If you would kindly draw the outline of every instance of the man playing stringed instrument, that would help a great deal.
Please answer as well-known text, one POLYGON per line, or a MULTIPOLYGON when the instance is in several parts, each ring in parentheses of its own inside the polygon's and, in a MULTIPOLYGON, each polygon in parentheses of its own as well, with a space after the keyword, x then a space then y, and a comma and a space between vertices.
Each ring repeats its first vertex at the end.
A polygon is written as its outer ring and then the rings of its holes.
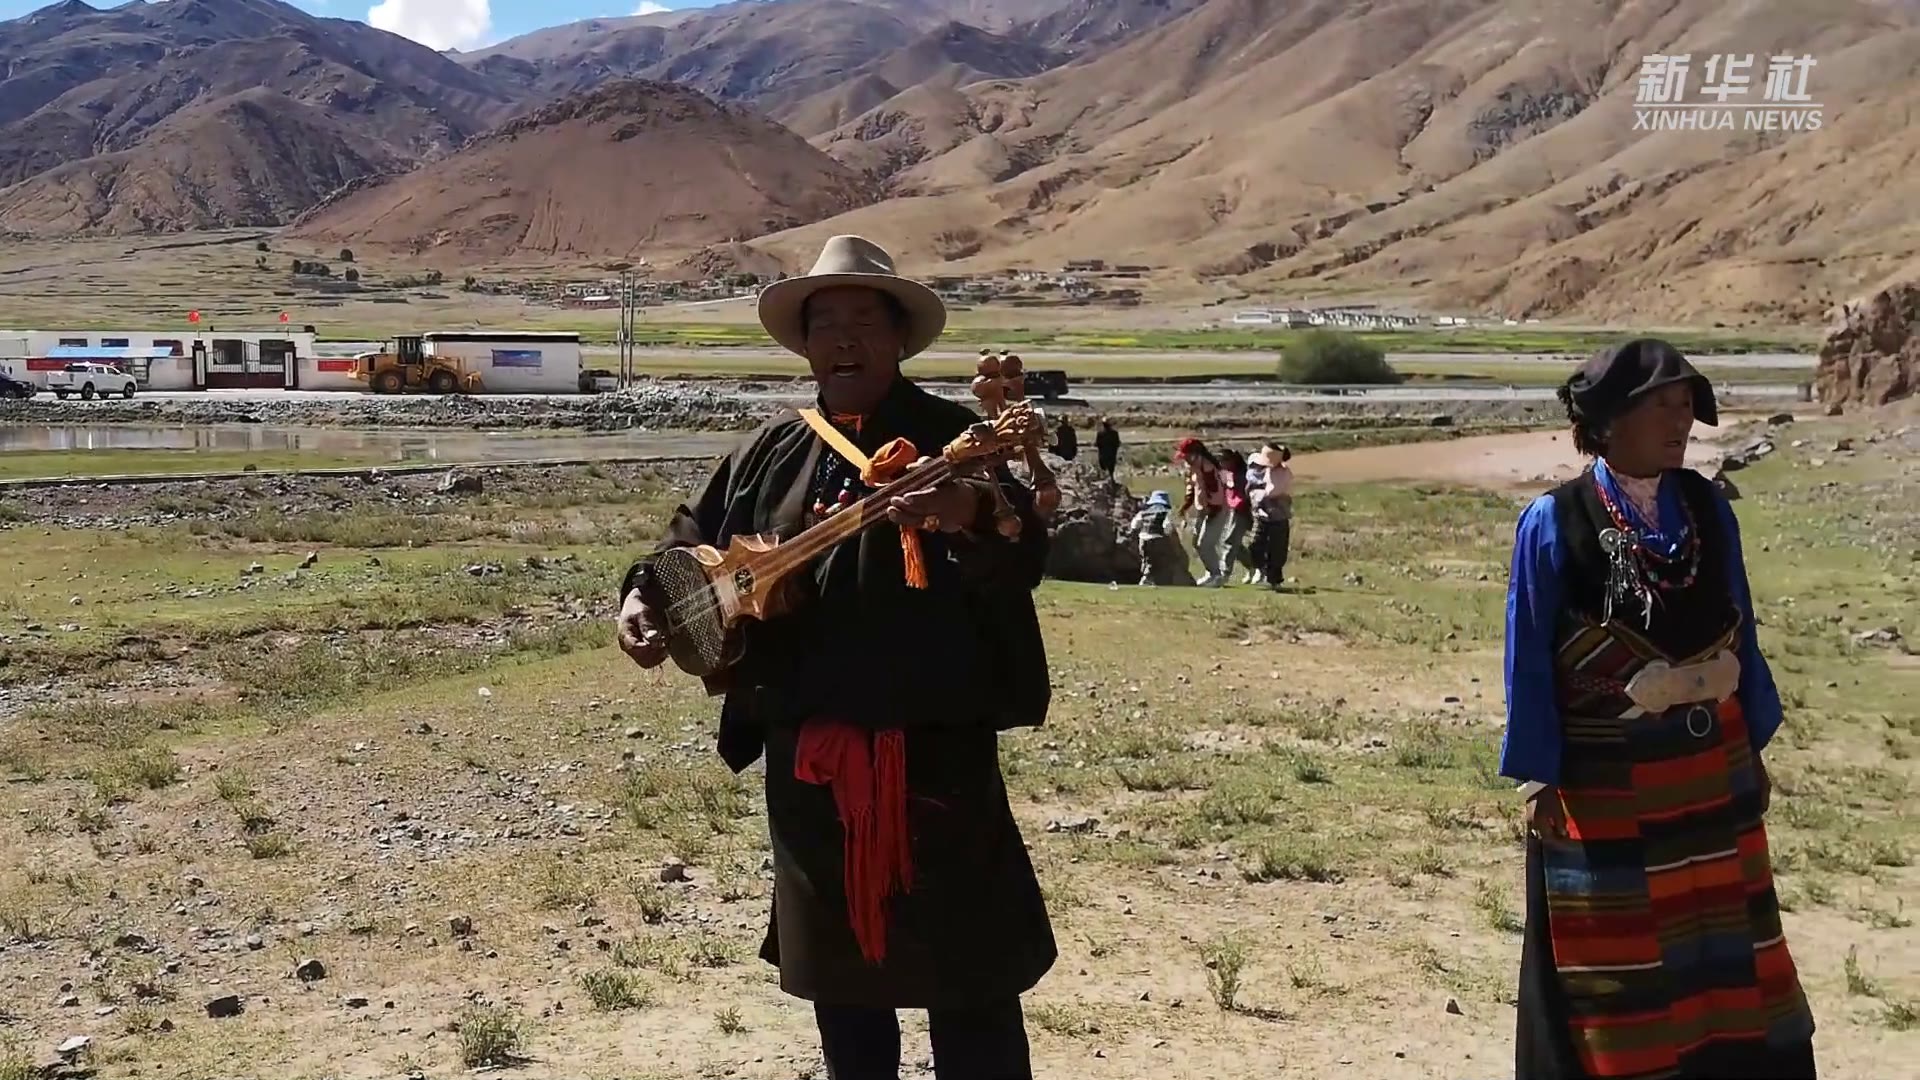
MULTIPOLYGON (((829 1076, 839 1080, 896 1079, 901 1055, 897 1008, 928 1009, 936 1073, 941 1080, 1026 1080, 1032 1075, 1019 998, 1052 967, 1057 950, 1040 889, 1009 806, 997 755, 997 732, 1042 723, 1050 700, 1048 667, 1032 595, 1046 561, 1047 533, 1029 490, 1003 466, 890 500, 884 524, 853 534, 780 582, 777 615, 743 622, 738 659, 706 679, 710 693, 722 694, 719 753, 736 773, 763 756, 775 883, 771 924, 761 955, 778 967, 785 992, 813 1002, 829 1076)), ((780 345, 807 359, 818 385, 818 409, 777 415, 720 464, 700 496, 678 510, 657 553, 637 563, 623 581, 619 644, 643 668, 665 661, 670 610, 650 568, 673 548, 726 547, 734 538, 770 534, 786 541, 837 513, 864 513, 863 499, 920 454, 934 454, 982 422, 971 410, 927 393, 901 375, 901 362, 929 347, 946 325, 944 306, 924 285, 896 276, 888 253, 860 237, 831 238, 810 274, 768 285, 758 298, 761 323, 780 345)))

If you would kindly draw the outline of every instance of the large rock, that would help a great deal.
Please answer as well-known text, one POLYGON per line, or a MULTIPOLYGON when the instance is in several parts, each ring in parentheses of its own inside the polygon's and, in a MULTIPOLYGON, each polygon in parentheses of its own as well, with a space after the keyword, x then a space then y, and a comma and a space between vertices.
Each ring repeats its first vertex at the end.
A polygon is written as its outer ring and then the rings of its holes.
MULTIPOLYGON (((1105 473, 1089 462, 1067 462, 1048 454, 1047 463, 1058 479, 1062 499, 1052 527, 1047 575, 1055 579, 1085 582, 1135 584, 1141 579, 1142 563, 1138 540, 1125 533, 1142 502, 1122 484, 1108 480, 1105 473)), ((1188 554, 1177 535, 1149 543, 1153 583, 1163 585, 1194 585, 1188 554)))
POLYGON ((1147 560, 1150 566, 1149 582, 1159 586, 1194 586, 1196 582, 1191 570, 1191 558, 1176 532, 1148 541, 1146 545, 1147 560))
POLYGON ((1863 304, 1848 307, 1843 324, 1831 333, 1820 350, 1815 379, 1816 396, 1836 415, 1850 408, 1874 408, 1913 395, 1920 387, 1920 282, 1902 284, 1881 292, 1863 304))
POLYGON ((1121 483, 1109 481, 1104 472, 1087 463, 1068 462, 1048 454, 1047 463, 1058 479, 1062 499, 1054 519, 1047 568, 1048 576, 1062 580, 1102 583, 1138 581, 1141 563, 1136 545, 1122 536, 1141 502, 1121 483))

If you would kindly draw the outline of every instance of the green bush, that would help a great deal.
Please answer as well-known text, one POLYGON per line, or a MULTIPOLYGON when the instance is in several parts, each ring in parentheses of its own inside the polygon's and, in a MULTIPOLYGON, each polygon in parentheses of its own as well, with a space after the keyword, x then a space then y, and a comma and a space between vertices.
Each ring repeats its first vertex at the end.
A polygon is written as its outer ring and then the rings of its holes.
POLYGON ((1278 376, 1285 382, 1301 384, 1392 384, 1401 382, 1402 376, 1387 363, 1382 350, 1349 333, 1326 330, 1311 330, 1284 348, 1278 376))

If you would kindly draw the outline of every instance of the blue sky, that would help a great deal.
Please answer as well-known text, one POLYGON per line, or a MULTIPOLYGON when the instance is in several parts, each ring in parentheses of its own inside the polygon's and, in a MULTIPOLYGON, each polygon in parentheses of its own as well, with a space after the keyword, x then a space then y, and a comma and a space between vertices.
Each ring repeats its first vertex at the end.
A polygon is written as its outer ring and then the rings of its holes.
MULTIPOLYGON (((288 0, 297 6, 320 16, 359 19, 437 48, 476 48, 543 27, 594 18, 635 14, 640 11, 707 6, 715 0, 288 0)), ((0 20, 16 18, 46 5, 46 0, 0 0, 0 20)), ((88 0, 97 7, 113 6, 100 0, 88 0)))

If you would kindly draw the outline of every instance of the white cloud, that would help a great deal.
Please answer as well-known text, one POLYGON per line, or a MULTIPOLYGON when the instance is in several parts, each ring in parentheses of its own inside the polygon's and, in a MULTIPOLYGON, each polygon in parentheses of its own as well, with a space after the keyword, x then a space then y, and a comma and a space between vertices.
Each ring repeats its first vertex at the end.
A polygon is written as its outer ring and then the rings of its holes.
POLYGON ((372 26, 413 40, 436 50, 451 48, 470 48, 486 41, 491 27, 490 0, 382 0, 369 9, 366 20, 372 26))
POLYGON ((655 2, 651 0, 641 0, 634 12, 635 16, 643 16, 667 12, 673 9, 664 4, 655 2))

